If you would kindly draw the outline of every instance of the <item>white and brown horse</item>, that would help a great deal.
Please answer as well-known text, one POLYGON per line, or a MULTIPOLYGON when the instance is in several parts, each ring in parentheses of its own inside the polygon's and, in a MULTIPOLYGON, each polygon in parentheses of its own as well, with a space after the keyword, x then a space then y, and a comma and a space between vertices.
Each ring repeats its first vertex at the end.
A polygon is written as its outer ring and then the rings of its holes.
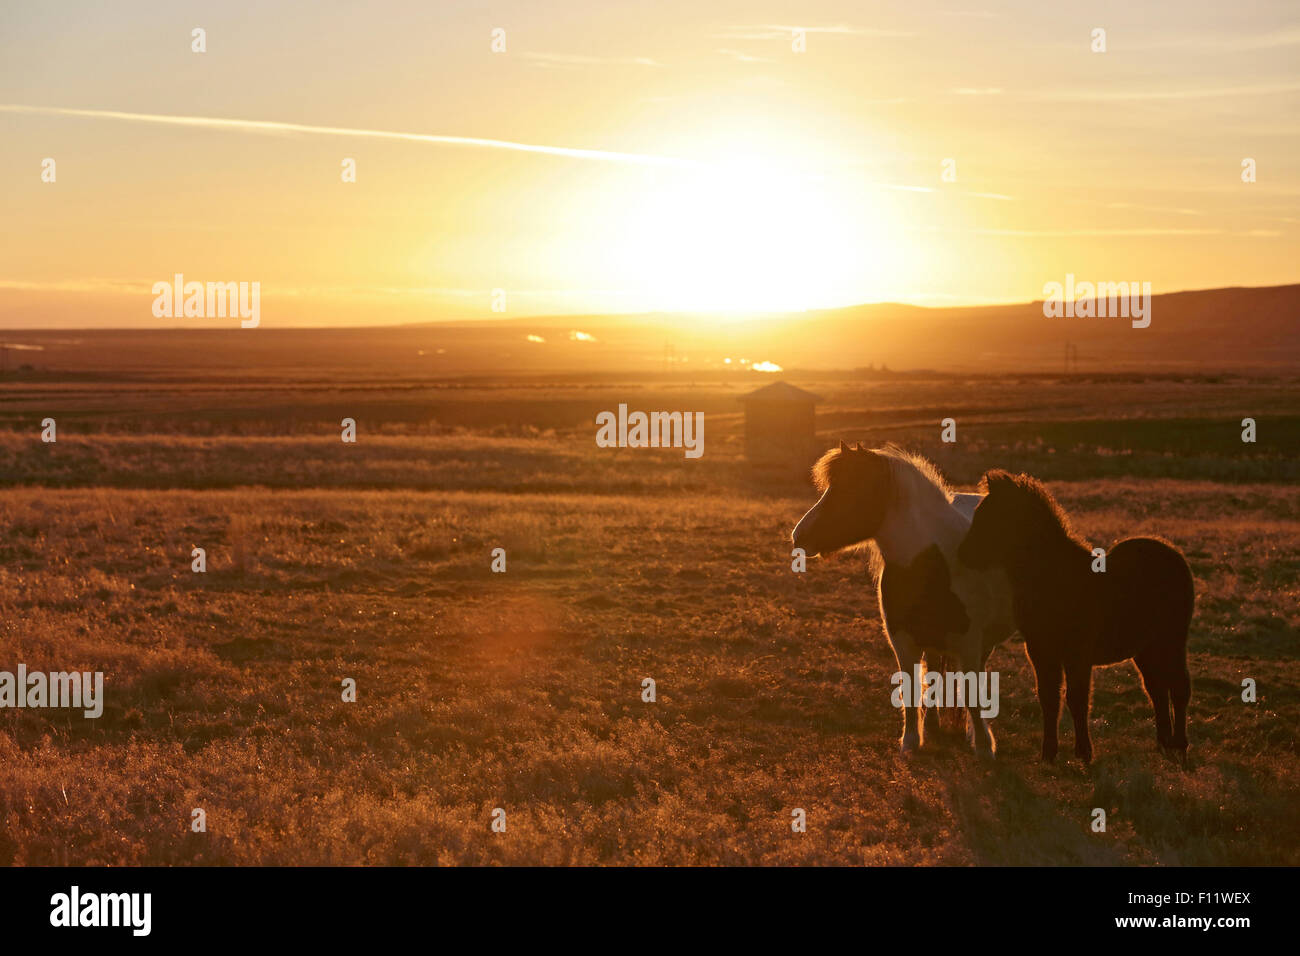
MULTIPOLYGON (((982 672, 993 649, 1014 631, 1010 589, 1005 574, 999 571, 975 571, 957 562, 956 553, 982 495, 953 493, 929 461, 891 445, 873 449, 851 448, 842 441, 814 465, 814 478, 821 497, 792 530, 792 541, 809 555, 826 554, 872 540, 881 558, 876 583, 885 633, 895 653, 899 670, 911 677, 922 659, 965 672, 982 672)), ((905 706, 901 751, 908 753, 921 744, 921 724, 929 737, 938 727, 938 714, 933 708, 923 714, 918 700, 917 706, 905 706)), ((975 701, 966 700, 970 736, 977 752, 991 754, 997 745, 975 701)))

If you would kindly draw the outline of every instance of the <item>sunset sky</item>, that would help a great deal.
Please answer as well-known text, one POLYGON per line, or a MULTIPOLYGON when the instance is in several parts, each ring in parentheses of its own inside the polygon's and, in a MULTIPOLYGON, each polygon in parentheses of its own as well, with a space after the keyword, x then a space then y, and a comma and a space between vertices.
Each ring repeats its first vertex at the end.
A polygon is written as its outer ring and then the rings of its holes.
POLYGON ((1293 1, 1064 4, 983 0, 740 2, 319 2, 122 3, 6 1, 0 11, 0 326, 180 325, 151 315, 152 284, 182 272, 188 280, 261 282, 262 326, 381 323, 491 317, 492 289, 505 289, 508 315, 702 309, 732 314, 891 301, 938 305, 1038 299, 1049 280, 1149 281, 1159 291, 1300 281, 1300 10, 1293 1), (207 53, 190 52, 193 28, 206 30, 207 53), (341 162, 356 159, 357 183, 341 183, 341 162), (1240 180, 1245 157, 1257 160, 1257 183, 1240 180), (1093 29, 1106 29, 1106 53, 1091 52, 1093 29), (40 181, 44 158, 56 160, 57 182, 40 181), (505 30, 506 53, 491 52, 493 28, 505 30), (793 28, 806 29, 806 53, 792 51, 793 28), (956 182, 942 181, 944 159, 955 160, 956 182))

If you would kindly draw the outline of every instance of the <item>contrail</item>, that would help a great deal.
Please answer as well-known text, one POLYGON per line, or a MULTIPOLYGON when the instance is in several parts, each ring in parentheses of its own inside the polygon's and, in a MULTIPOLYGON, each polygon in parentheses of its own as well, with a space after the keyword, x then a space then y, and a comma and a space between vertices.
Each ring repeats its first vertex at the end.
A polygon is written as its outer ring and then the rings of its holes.
MULTIPOLYGON (((0 104, 0 113, 65 116, 246 132, 288 133, 381 139, 512 151, 557 156, 584 160, 719 171, 725 175, 727 167, 703 161, 656 155, 542 145, 494 139, 314 125, 271 121, 171 115, 10 104, 0 104)), ((865 183, 875 188, 921 193, 934 193, 933 187, 875 182, 865 183)), ((965 193, 986 198, 1009 200, 1013 197, 989 193, 965 193)), ((823 178, 816 175, 800 174, 805 178, 823 178)))
POLYGON ((10 104, 0 104, 0 112, 78 117, 251 132, 292 133, 382 139, 513 151, 558 156, 584 160, 678 167, 698 167, 704 165, 693 160, 642 154, 542 145, 493 139, 313 125, 270 121, 138 113, 118 111, 78 109, 10 104))

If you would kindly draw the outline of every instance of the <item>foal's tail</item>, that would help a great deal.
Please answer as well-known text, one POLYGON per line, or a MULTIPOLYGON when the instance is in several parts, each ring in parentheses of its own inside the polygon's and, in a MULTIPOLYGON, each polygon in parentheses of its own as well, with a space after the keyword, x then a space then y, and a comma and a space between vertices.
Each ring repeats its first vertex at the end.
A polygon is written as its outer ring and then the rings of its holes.
POLYGON ((1136 537, 1123 540, 1113 547, 1110 557, 1117 604, 1111 611, 1139 622, 1138 630, 1156 638, 1158 644, 1165 647, 1178 646, 1185 648, 1195 607, 1195 584, 1191 569, 1181 551, 1167 540, 1151 537, 1136 537))
POLYGON ((1134 538, 1120 543, 1111 554, 1119 554, 1122 548, 1127 581, 1137 590, 1127 590, 1128 599, 1139 599, 1128 607, 1153 640, 1134 657, 1154 708, 1158 742, 1162 749, 1170 750, 1185 763, 1188 747, 1187 718, 1192 689, 1192 682, 1187 660, 1187 645, 1195 602, 1195 585, 1191 570, 1182 552, 1169 542, 1152 538, 1134 538))
POLYGON ((1162 541, 1177 558, 1181 570, 1180 581, 1181 586, 1178 595, 1178 601, 1183 613, 1180 622, 1180 632, 1185 642, 1195 611, 1195 580, 1189 565, 1181 551, 1171 544, 1162 541))
POLYGON ((1175 629, 1174 636, 1185 648, 1195 610, 1195 582, 1191 569, 1182 552, 1173 544, 1162 539, 1150 539, 1160 548, 1163 582, 1168 603, 1168 618, 1175 629))

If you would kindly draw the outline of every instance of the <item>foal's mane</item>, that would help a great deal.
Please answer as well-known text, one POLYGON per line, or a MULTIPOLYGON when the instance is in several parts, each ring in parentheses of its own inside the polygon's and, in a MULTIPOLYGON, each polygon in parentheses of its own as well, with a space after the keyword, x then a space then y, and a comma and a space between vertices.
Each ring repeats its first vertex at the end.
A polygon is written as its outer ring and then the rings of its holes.
POLYGON ((1075 531, 1069 516, 1041 481, 1025 473, 1014 475, 1002 470, 991 470, 981 478, 979 490, 989 494, 995 490, 1015 500, 1020 514, 1029 517, 1038 531, 1054 531, 1077 544, 1088 547, 1088 543, 1075 531))

